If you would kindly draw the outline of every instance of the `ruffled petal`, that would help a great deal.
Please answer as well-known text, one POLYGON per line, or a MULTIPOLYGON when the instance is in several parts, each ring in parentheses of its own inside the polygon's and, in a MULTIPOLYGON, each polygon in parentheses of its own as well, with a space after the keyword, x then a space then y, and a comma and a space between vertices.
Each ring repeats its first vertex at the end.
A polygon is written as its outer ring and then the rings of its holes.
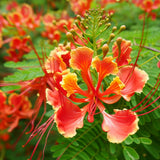
POLYGON ((54 55, 48 58, 45 64, 45 68, 49 74, 50 73, 61 72, 66 69, 66 65, 63 60, 62 58, 55 54, 54 55))
POLYGON ((141 70, 136 67, 135 68, 132 73, 132 66, 128 66, 120 68, 118 75, 121 81, 125 84, 125 88, 121 91, 121 95, 128 101, 130 100, 130 98, 135 92, 140 93, 142 92, 143 88, 145 85, 145 84, 149 78, 146 72, 142 70, 141 70))
POLYGON ((92 67, 96 69, 96 70, 99 74, 99 79, 102 80, 108 75, 112 74, 116 74, 118 72, 118 68, 116 63, 112 61, 114 59, 111 57, 106 57, 102 60, 101 60, 96 56, 93 61, 92 63, 92 67))
POLYGON ((71 55, 70 64, 73 69, 81 70, 83 71, 87 71, 90 66, 92 61, 93 52, 94 51, 89 48, 85 47, 78 47, 78 48, 71 51, 71 55))
POLYGON ((136 133, 139 128, 138 127, 138 120, 139 120, 136 114, 133 112, 129 110, 114 110, 115 114, 113 115, 108 114, 104 111, 102 112, 104 119, 102 125, 102 129, 106 132, 108 132, 107 135, 108 140, 113 143, 120 143, 124 141, 129 135, 132 135, 136 133))
POLYGON ((76 129, 78 128, 82 128, 83 126, 83 121, 86 111, 82 110, 76 105, 71 102, 66 98, 64 98, 63 103, 63 104, 55 114, 55 122, 56 122, 59 133, 63 135, 63 136, 67 138, 72 137, 76 135, 76 129))
POLYGON ((71 51, 71 53, 70 66, 74 69, 81 70, 81 75, 89 90, 90 90, 94 91, 95 89, 94 90, 92 79, 89 68, 91 64, 92 60, 93 52, 94 51, 89 48, 85 47, 79 47, 71 51))
POLYGON ((46 91, 46 95, 47 103, 51 105, 53 108, 54 109, 56 110, 60 108, 59 107, 61 106, 60 100, 59 93, 55 88, 55 90, 51 90, 47 88, 46 91))
POLYGON ((102 96, 111 94, 115 93, 116 94, 120 94, 120 91, 125 87, 124 83, 120 80, 118 76, 114 78, 112 82, 111 82, 109 87, 101 94, 100 95, 102 96))
POLYGON ((86 95, 83 90, 80 90, 82 89, 78 86, 77 82, 78 78, 77 80, 77 75, 74 73, 69 73, 65 75, 63 75, 63 76, 61 84, 62 88, 66 90, 67 92, 67 94, 68 98, 71 94, 78 93, 79 93, 83 95, 86 95))
POLYGON ((113 48, 113 57, 116 58, 116 62, 118 66, 126 65, 131 61, 130 54, 132 50, 131 46, 131 42, 130 41, 122 40, 121 45, 121 51, 119 56, 119 50, 117 44, 118 43, 114 43, 113 48))

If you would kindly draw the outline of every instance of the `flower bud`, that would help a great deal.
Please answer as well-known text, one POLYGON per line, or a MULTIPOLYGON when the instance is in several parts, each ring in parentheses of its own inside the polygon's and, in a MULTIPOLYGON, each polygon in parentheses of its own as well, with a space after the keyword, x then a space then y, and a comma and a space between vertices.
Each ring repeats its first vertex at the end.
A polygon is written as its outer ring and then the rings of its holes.
POLYGON ((124 26, 123 24, 120 28, 118 33, 119 33, 125 30, 126 28, 125 24, 124 26))
POLYGON ((112 29, 112 32, 114 32, 118 29, 117 28, 115 25, 112 29))
POLYGON ((111 33, 109 39, 107 43, 109 46, 109 44, 111 41, 115 36, 115 34, 113 33, 111 33))
POLYGON ((104 44, 102 47, 103 54, 103 58, 106 56, 109 50, 109 48, 108 44, 104 44))
POLYGON ((117 45, 120 46, 121 46, 122 38, 120 37, 118 37, 116 41, 117 45))
POLYGON ((67 32, 66 34, 68 41, 73 42, 74 42, 72 33, 71 32, 67 32))

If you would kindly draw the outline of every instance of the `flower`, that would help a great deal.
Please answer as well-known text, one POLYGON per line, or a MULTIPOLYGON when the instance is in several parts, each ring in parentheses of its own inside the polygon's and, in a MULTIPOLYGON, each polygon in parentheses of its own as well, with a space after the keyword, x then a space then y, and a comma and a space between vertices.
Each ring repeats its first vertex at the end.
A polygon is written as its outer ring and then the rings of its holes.
MULTIPOLYGON (((89 122, 94 122, 94 117, 98 108, 104 119, 102 126, 102 129, 107 132, 108 131, 108 138, 110 142, 117 143, 121 142, 130 135, 135 133, 138 129, 138 118, 136 114, 132 111, 126 110, 115 110, 115 114, 111 115, 105 112, 105 107, 102 103, 112 104, 118 101, 126 90, 130 88, 133 88, 132 77, 128 80, 130 82, 125 84, 122 74, 127 75, 130 73, 125 70, 130 70, 132 66, 123 66, 119 69, 117 63, 113 61, 113 57, 104 57, 101 61, 97 56, 93 58, 93 52, 90 48, 84 47, 79 47, 71 51, 70 66, 74 69, 80 71, 81 76, 87 87, 87 90, 82 90, 78 83, 77 84, 78 79, 76 74, 69 72, 63 75, 62 76, 61 86, 66 92, 67 99, 65 95, 61 96, 60 103, 55 103, 56 98, 54 96, 56 92, 51 92, 52 94, 47 94, 47 101, 52 105, 55 110, 55 121, 57 125, 59 132, 66 137, 73 137, 76 133, 76 128, 82 128, 85 115, 88 112, 87 118, 89 122), (102 86, 103 79, 111 75, 115 76, 108 87, 104 90, 102 86), (93 68, 92 72, 96 71, 98 74, 98 78, 96 88, 91 73, 91 67, 93 68), (72 101, 79 103, 88 103, 81 108, 71 102, 72 101), (119 130, 119 126, 121 126, 121 132, 116 134, 116 130, 119 130), (126 119, 130 119, 128 123, 124 123, 126 119), (82 98, 78 98, 77 95, 81 95, 82 98), (123 71, 121 76, 120 71, 123 71), (117 137, 119 133, 119 139, 117 137), (125 71, 120 70, 124 69, 125 71), (128 130, 128 132, 125 131, 128 130)), ((133 79, 135 79, 134 77, 142 79, 142 83, 146 83, 146 80, 143 80, 144 76, 147 73, 143 72, 142 76, 137 77, 141 71, 137 67, 133 73, 133 79)), ((131 96, 131 91, 134 93, 140 91, 144 86, 144 84, 139 84, 137 88, 130 91, 128 91, 127 96, 131 96)), ((124 56, 120 56, 120 61, 123 63, 121 59, 124 56)), ((129 55, 125 57, 128 59, 129 55)), ((124 61, 125 65, 127 63, 124 61)))
POLYGON ((17 62, 21 60, 22 60, 23 55, 29 53, 31 51, 31 47, 27 44, 29 42, 29 38, 27 37, 22 38, 22 39, 19 37, 13 37, 11 40, 9 46, 10 44, 10 48, 7 51, 7 52, 9 55, 10 56, 5 56, 4 58, 9 61, 12 61, 17 62))
POLYGON ((17 127, 20 119, 26 119, 31 118, 34 112, 31 108, 31 103, 28 99, 28 97, 19 95, 15 93, 10 94, 8 98, 8 105, 7 102, 7 98, 4 92, 0 91, 0 101, 1 99, 0 106, 1 110, 0 111, 0 129, 4 130, 7 129, 9 133, 10 132, 15 128, 17 127))

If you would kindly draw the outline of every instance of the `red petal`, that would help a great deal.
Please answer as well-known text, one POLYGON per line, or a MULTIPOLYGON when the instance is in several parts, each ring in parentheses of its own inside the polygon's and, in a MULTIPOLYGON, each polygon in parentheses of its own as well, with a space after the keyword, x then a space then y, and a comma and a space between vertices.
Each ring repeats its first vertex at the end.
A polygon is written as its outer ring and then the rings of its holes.
POLYGON ((120 92, 125 86, 119 78, 120 77, 115 77, 108 88, 101 94, 99 94, 103 96, 105 95, 114 94, 112 93, 119 94, 120 94, 120 92))
POLYGON ((94 51, 89 48, 85 47, 79 47, 79 48, 72 50, 71 53, 70 66, 74 69, 81 70, 81 74, 83 79, 87 85, 89 89, 94 91, 95 90, 93 86, 92 79, 92 78, 90 74, 89 68, 91 64, 92 60, 93 52, 94 51))
POLYGON ((118 75, 121 81, 125 84, 125 88, 121 91, 122 96, 128 101, 129 101, 131 96, 136 92, 140 93, 141 91, 142 93, 143 88, 145 85, 145 84, 149 78, 148 77, 147 73, 145 71, 141 70, 136 67, 135 68, 133 72, 134 73, 130 73, 132 72, 132 66, 128 66, 120 68, 118 75))
POLYGON ((69 73, 65 75, 63 75, 63 78, 61 84, 62 88, 66 90, 67 91, 67 95, 68 97, 72 94, 77 93, 81 94, 85 96, 86 95, 82 89, 78 86, 77 82, 78 78, 77 80, 77 75, 74 73, 69 73))
POLYGON ((99 74, 99 79, 102 80, 108 75, 112 74, 116 74, 118 71, 117 64, 111 60, 113 60, 113 58, 111 57, 106 57, 102 60, 101 60, 97 57, 95 57, 92 63, 92 67, 96 69, 99 74))
POLYGON ((114 43, 113 48, 113 57, 116 57, 116 61, 118 65, 119 66, 126 65, 131 61, 130 54, 132 50, 131 46, 131 42, 130 41, 122 40, 121 45, 121 52, 119 56, 119 52, 118 47, 116 43, 114 43))
POLYGON ((77 106, 71 102, 66 98, 64 98, 63 103, 63 104, 60 109, 59 108, 55 114, 55 121, 57 124, 58 131, 65 137, 72 137, 76 135, 76 129, 78 128, 82 128, 83 126, 83 121, 85 114, 85 112, 83 111, 77 106))
POLYGON ((71 51, 71 57, 70 64, 73 69, 76 69, 84 71, 88 70, 89 66, 90 67, 92 59, 93 54, 93 50, 89 49, 91 48, 84 47, 80 47, 71 51))
POLYGON ((58 109, 61 105, 60 100, 59 93, 56 89, 54 90, 46 89, 46 94, 47 104, 48 102, 51 106, 52 104, 53 109, 58 109))
POLYGON ((120 143, 126 139, 129 135, 135 134, 138 129, 138 118, 136 114, 135 116, 135 113, 129 110, 114 110, 115 114, 113 115, 108 114, 104 111, 102 112, 104 119, 102 125, 102 129, 106 132, 108 132, 107 135, 108 140, 113 143, 120 143))
POLYGON ((63 61, 62 58, 55 54, 54 56, 48 58, 45 64, 45 67, 48 73, 62 72, 62 71, 66 69, 66 65, 63 61))

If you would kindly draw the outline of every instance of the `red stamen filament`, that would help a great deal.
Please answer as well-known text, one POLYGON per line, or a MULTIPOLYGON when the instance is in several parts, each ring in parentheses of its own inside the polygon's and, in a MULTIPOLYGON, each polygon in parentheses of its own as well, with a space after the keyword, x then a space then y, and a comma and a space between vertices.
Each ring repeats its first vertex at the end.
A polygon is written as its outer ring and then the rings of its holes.
MULTIPOLYGON (((152 112, 160 107, 160 105, 155 108, 149 111, 138 115, 139 116, 145 115, 151 112, 152 112)), ((152 102, 143 109, 145 109, 152 105, 154 103, 159 99, 160 99, 160 96, 157 98, 152 102)))
MULTIPOLYGON (((153 87, 150 91, 141 102, 140 101, 137 105, 130 109, 131 110, 132 110, 140 105, 151 93, 158 83, 157 89, 156 87, 156 91, 157 90, 159 85, 158 82, 159 84, 159 79, 160 75, 159 73, 158 78, 155 85, 153 87)), ((155 93, 155 90, 154 92, 149 100, 150 100, 155 93)), ((148 102, 148 100, 146 104, 145 102, 145 106, 148 102)))
POLYGON ((48 133, 47 134, 45 144, 43 151, 44 154, 45 147, 47 142, 47 139, 51 130, 52 126, 53 128, 54 122, 54 115, 52 115, 46 122, 37 128, 36 127, 30 136, 28 140, 23 146, 24 148, 36 135, 40 135, 40 137, 33 150, 33 151, 29 160, 31 160, 40 142, 44 134, 50 125, 51 125, 51 126, 48 133))

